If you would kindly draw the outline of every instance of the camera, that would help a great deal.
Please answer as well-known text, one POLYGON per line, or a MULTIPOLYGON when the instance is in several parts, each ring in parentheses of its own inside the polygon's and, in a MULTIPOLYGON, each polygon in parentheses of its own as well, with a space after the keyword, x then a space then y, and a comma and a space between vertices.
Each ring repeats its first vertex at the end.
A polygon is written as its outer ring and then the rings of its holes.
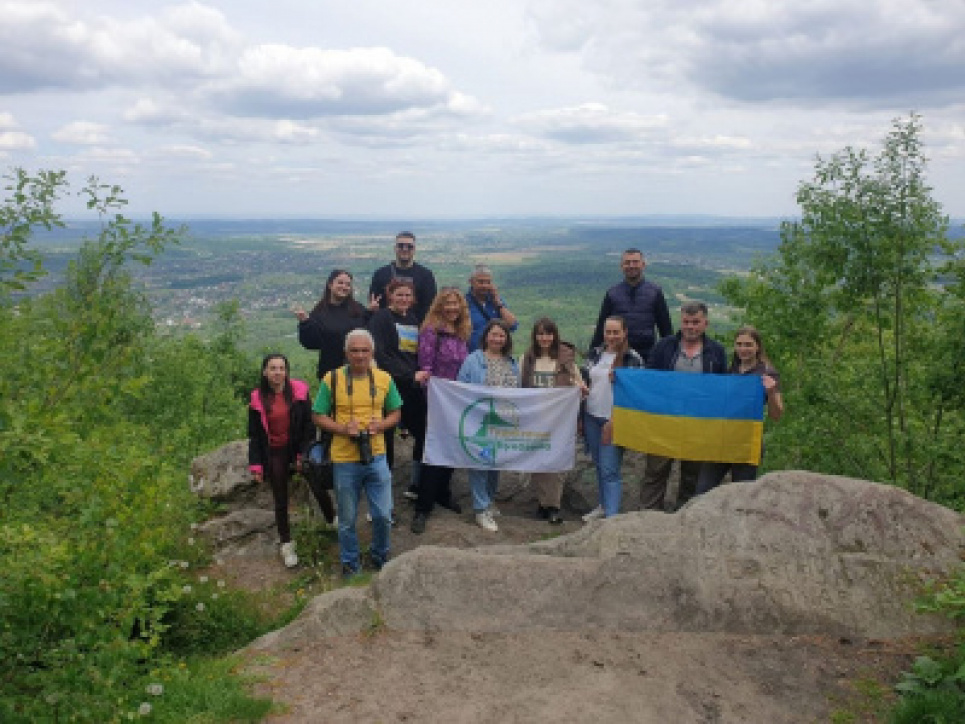
POLYGON ((371 441, 371 435, 368 430, 361 430, 355 438, 359 450, 360 460, 360 464, 367 465, 373 462, 373 457, 371 441))

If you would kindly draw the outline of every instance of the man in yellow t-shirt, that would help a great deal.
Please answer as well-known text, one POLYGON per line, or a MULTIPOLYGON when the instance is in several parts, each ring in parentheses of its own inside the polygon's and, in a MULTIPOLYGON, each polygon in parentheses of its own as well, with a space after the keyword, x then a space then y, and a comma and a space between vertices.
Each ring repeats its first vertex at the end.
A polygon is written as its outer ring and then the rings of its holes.
POLYGON ((388 561, 392 508, 391 472, 386 461, 383 432, 399 423, 402 400, 390 375, 372 366, 374 340, 365 328, 349 331, 345 341, 345 349, 348 365, 325 374, 313 406, 315 424, 333 435, 331 450, 334 482, 338 511, 338 537, 343 576, 347 577, 358 573, 361 568, 356 525, 358 503, 363 487, 366 493, 373 527, 371 555, 373 565, 379 570, 388 561), (335 404, 333 408, 333 379, 335 404))

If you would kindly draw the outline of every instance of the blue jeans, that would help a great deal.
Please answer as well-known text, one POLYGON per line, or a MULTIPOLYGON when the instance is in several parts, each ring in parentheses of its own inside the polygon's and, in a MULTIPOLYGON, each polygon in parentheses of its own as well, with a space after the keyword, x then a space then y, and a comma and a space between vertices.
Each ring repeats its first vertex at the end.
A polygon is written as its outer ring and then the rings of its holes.
POLYGON ((491 470, 469 469, 467 473, 471 491, 473 511, 479 513, 488 509, 494 501, 498 489, 499 471, 491 470))
POLYGON ((355 462, 337 462, 333 464, 334 484, 337 502, 339 547, 341 563, 350 567, 355 571, 361 570, 356 523, 358 504, 362 489, 365 489, 373 526, 371 553, 373 562, 378 568, 388 561, 392 506, 391 475, 385 455, 378 455, 367 465, 355 462))
POLYGON ((596 467, 599 501, 606 517, 610 517, 619 513, 621 504, 622 488, 621 468, 624 451, 620 446, 602 444, 602 428, 608 420, 584 413, 584 434, 588 450, 596 467))

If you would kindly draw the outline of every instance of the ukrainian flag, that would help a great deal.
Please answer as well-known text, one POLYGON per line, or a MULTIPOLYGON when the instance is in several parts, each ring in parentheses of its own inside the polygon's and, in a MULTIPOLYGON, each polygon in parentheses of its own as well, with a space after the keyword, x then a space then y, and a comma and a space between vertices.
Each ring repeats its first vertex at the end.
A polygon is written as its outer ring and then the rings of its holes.
POLYGON ((641 369, 619 368, 615 371, 613 421, 614 444, 636 450, 684 460, 759 464, 762 449, 764 394, 761 378, 755 375, 700 374, 641 369))

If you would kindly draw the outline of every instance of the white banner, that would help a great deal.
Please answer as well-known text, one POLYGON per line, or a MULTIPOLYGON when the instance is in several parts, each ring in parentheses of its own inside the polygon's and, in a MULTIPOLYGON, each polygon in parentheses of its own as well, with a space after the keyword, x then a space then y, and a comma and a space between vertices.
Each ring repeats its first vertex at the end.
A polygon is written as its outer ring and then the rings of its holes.
POLYGON ((526 472, 554 472, 570 470, 574 467, 576 427, 579 405, 578 388, 499 388, 430 378, 428 386, 428 426, 423 461, 430 464, 456 468, 492 469, 526 472))

